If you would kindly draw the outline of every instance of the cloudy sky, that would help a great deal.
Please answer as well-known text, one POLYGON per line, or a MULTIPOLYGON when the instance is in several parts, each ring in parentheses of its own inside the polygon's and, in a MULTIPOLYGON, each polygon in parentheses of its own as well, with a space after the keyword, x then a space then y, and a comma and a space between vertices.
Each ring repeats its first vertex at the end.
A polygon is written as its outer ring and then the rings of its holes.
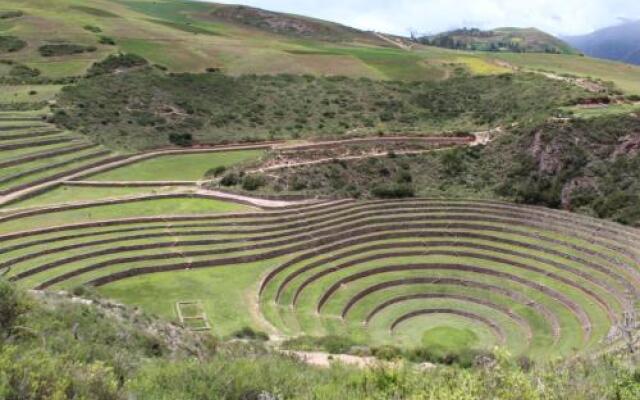
POLYGON ((508 26, 529 27, 533 26, 555 34, 578 34, 587 33, 599 28, 614 24, 623 19, 640 19, 640 0, 324 0, 320 1, 298 0, 213 0, 219 2, 245 4, 267 9, 307 15, 343 23, 358 28, 406 35, 411 30, 423 33, 434 33, 465 26, 470 27, 490 28, 508 26))

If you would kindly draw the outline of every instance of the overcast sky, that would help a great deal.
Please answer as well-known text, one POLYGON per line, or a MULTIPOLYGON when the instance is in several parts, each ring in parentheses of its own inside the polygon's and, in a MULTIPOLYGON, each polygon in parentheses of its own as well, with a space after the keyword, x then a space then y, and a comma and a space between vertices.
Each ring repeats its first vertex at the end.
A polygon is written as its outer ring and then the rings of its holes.
POLYGON ((362 29, 407 35, 410 29, 423 33, 435 33, 461 27, 477 27, 486 29, 505 26, 536 27, 554 34, 583 34, 619 22, 621 18, 630 19, 640 19, 640 0, 388 0, 323 0, 319 1, 301 0, 213 0, 219 2, 250 5, 271 10, 301 14, 338 22, 362 29))

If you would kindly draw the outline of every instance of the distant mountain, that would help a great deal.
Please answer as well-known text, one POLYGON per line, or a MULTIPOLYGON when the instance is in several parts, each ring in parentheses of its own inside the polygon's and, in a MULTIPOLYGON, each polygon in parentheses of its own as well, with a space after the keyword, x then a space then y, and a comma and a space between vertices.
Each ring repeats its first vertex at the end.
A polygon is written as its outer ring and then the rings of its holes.
POLYGON ((633 21, 610 27, 599 30, 587 35, 563 37, 563 39, 579 50, 590 56, 640 65, 640 21, 633 21))
POLYGON ((503 52, 534 53, 573 54, 578 53, 569 44, 549 34, 534 28, 498 28, 486 31, 475 28, 464 28, 429 36, 425 36, 418 39, 421 43, 441 47, 464 50, 503 52))

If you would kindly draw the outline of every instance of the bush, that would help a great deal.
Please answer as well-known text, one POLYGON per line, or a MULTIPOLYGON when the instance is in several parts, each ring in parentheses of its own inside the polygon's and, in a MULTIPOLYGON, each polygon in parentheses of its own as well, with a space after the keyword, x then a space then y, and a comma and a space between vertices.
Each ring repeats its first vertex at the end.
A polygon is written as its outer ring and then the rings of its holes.
POLYGON ((255 330, 249 327, 244 327, 232 333, 231 337, 238 339, 244 339, 264 341, 269 341, 269 335, 264 332, 255 330))
POLYGON ((38 49, 40 53, 43 57, 52 57, 79 54, 91 52, 94 52, 98 49, 94 46, 87 46, 75 44, 65 43, 67 44, 49 44, 41 46, 38 49))
POLYGON ((16 37, 12 36, 0 36, 0 53, 7 53, 16 52, 23 49, 27 46, 27 42, 16 37))
POLYGON ((403 198, 414 197, 415 193, 414 189, 411 185, 403 183, 396 184, 375 186, 371 191, 373 196, 384 199, 403 198))
POLYGON ((116 400, 120 399, 118 380, 114 373, 112 368, 99 361, 89 364, 84 364, 53 355, 40 349, 19 349, 15 347, 7 347, 0 350, 0 394, 3 399, 13 400, 84 399, 107 400, 116 400))
POLYGON ((175 133, 171 133, 169 136, 169 142, 177 146, 184 147, 188 147, 192 145, 193 143, 193 139, 191 134, 187 133, 181 134, 175 133))
POLYGON ((116 43, 115 39, 112 38, 107 36, 100 36, 99 40, 99 44, 105 45, 109 45, 113 46, 117 44, 116 43))
POLYGON ((88 31, 95 33, 99 33, 102 32, 102 29, 99 27, 92 25, 85 25, 83 28, 88 31))
POLYGON ((0 278, 0 336, 10 334, 15 324, 19 319, 27 310, 26 300, 22 296, 12 285, 3 279, 0 278))
POLYGON ((403 353, 401 349, 395 346, 389 345, 372 348, 372 355, 382 360, 392 361, 399 359, 403 357, 403 353))
POLYGON ((221 165, 209 170, 205 173, 205 177, 218 177, 225 173, 227 169, 227 167, 221 165))
POLYGON ((105 59, 92 65, 87 74, 89 77, 112 73, 121 70, 130 69, 136 67, 140 67, 148 65, 147 59, 134 54, 117 54, 113 55, 110 55, 105 59))
POLYGON ((14 66, 13 66, 9 72, 10 76, 20 79, 26 79, 38 77, 42 73, 37 69, 29 67, 25 65, 19 64, 14 66))
POLYGON ((239 182, 239 177, 234 172, 226 174, 220 181, 220 185, 228 187, 237 185, 239 182))
POLYGON ((0 19, 8 19, 17 18, 22 16, 25 14, 21 11, 17 10, 13 11, 1 11, 0 14, 0 19))
POLYGON ((266 180, 263 175, 253 174, 249 174, 244 177, 242 183, 242 189, 249 191, 254 191, 258 189, 266 184, 266 180))

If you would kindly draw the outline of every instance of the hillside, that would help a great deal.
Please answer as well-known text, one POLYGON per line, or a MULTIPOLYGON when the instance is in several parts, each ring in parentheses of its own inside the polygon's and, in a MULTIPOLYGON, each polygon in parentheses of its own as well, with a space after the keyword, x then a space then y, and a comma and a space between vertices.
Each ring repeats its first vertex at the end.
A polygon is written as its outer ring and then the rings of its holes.
POLYGON ((633 21, 610 27, 605 28, 586 35, 578 36, 568 36, 563 39, 587 55, 594 57, 618 61, 627 63, 640 65, 640 21, 633 21))
POLYGON ((417 39, 422 43, 435 46, 453 49, 498 52, 572 54, 577 52, 560 39, 534 28, 498 28, 486 31, 475 28, 464 28, 431 36, 427 36, 417 39))
POLYGON ((20 16, 0 20, 0 32, 10 38, 1 46, 15 46, 18 39, 26 43, 25 47, 10 53, 0 53, 0 58, 13 60, 39 70, 43 76, 56 78, 80 75, 94 62, 118 51, 138 54, 157 64, 177 72, 201 72, 208 68, 219 68, 230 74, 255 73, 302 73, 359 76, 381 79, 438 79, 445 75, 446 68, 421 63, 420 58, 402 51, 374 34, 311 18, 282 14, 246 7, 229 6, 210 3, 172 0, 153 1, 149 0, 91 0, 80 5, 72 0, 57 0, 50 2, 8 0, 3 2, 3 9, 22 12, 20 16), (38 49, 47 44, 62 44, 92 47, 93 51, 83 52, 59 53, 54 57, 45 57, 38 49))
MULTIPOLYGON (((640 70, 577 56, 556 57, 552 54, 531 53, 463 52, 429 46, 415 45, 410 48, 374 34, 315 19, 271 12, 247 7, 225 6, 211 3, 170 0, 90 0, 79 3, 73 0, 55 0, 45 3, 35 0, 4 0, 1 8, 8 16, 0 20, 1 46, 14 51, 0 53, 0 77, 11 82, 21 82, 36 75, 40 81, 65 78, 83 75, 92 64, 116 52, 133 53, 173 72, 202 72, 213 67, 231 75, 283 73, 364 77, 378 80, 437 81, 454 75, 459 68, 473 74, 497 74, 511 71, 510 65, 529 70, 545 70, 562 74, 571 74, 615 82, 622 90, 640 93, 640 70), (44 56, 40 50, 43 45, 47 51, 56 50, 55 56, 44 56), (503 57, 511 57, 506 66, 503 57)), ((533 44, 542 34, 530 32, 533 44)))

